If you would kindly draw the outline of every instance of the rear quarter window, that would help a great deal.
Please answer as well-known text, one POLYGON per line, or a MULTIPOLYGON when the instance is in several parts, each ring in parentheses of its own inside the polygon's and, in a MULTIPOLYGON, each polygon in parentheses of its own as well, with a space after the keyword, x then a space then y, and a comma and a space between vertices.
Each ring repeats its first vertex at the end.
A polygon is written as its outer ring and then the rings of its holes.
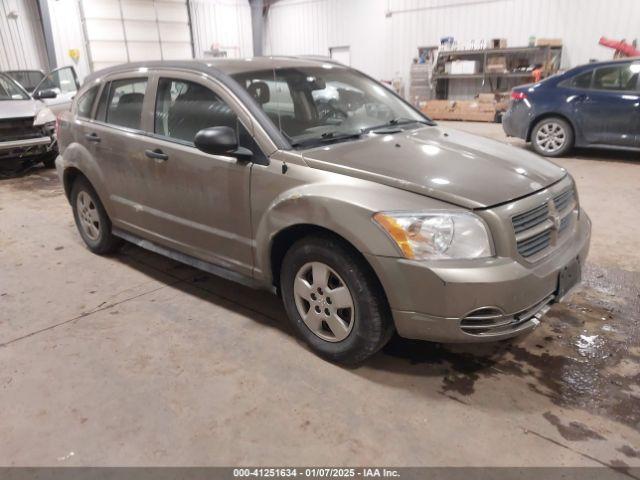
POLYGON ((98 86, 96 86, 91 88, 80 96, 76 104, 76 109, 75 114, 80 118, 91 118, 92 107, 98 92, 98 86))
POLYGON ((569 80, 569 86, 573 88, 586 89, 590 88, 593 75, 593 70, 589 70, 589 71, 579 74, 575 76, 569 80))

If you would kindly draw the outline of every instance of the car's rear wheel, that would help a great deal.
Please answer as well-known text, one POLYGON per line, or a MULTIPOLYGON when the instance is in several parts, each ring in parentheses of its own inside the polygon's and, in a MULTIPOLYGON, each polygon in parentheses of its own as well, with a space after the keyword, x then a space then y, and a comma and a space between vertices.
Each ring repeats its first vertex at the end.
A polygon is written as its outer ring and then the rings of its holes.
POLYGON ((393 333, 393 324, 383 291, 371 269, 366 263, 351 247, 335 237, 325 235, 316 237, 308 237, 297 242, 286 252, 281 271, 281 292, 288 315, 296 331, 317 354, 331 361, 346 364, 356 364, 362 362, 385 345, 393 333))
POLYGON ((550 157, 559 157, 567 153, 573 148, 574 140, 573 130, 570 124, 563 119, 555 117, 549 117, 538 122, 534 127, 531 136, 532 145, 535 151, 542 155, 550 157))
POLYGON ((123 241, 111 233, 111 222, 98 196, 93 188, 87 180, 83 177, 79 177, 74 182, 71 193, 71 201, 75 222, 79 232, 86 245, 93 253, 100 254, 107 254, 116 251, 123 241))

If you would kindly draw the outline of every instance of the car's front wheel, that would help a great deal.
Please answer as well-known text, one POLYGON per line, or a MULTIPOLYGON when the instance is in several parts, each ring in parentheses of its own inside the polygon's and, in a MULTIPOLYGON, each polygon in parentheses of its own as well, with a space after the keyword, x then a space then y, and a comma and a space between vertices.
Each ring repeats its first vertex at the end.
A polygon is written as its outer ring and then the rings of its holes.
POLYGON ((93 253, 102 254, 112 253, 122 244, 122 240, 112 234, 110 220, 96 192, 87 180, 83 177, 79 177, 74 181, 71 193, 71 201, 75 222, 79 232, 86 245, 93 253))
POLYGON ((57 152, 49 152, 43 156, 42 161, 43 164, 45 168, 50 169, 55 168, 55 161, 57 156, 57 152))
POLYGON ((550 157, 559 157, 567 153, 572 149, 574 142, 574 137, 573 130, 570 124, 563 119, 555 117, 549 117, 538 122, 534 127, 531 136, 532 145, 535 151, 542 155, 550 157))
POLYGON ((331 361, 346 364, 357 364, 372 355, 385 345, 393 333, 393 324, 383 291, 377 279, 364 259, 349 246, 337 238, 328 236, 308 237, 297 242, 286 252, 281 271, 281 290, 284 304, 291 322, 298 333, 315 352, 331 361))

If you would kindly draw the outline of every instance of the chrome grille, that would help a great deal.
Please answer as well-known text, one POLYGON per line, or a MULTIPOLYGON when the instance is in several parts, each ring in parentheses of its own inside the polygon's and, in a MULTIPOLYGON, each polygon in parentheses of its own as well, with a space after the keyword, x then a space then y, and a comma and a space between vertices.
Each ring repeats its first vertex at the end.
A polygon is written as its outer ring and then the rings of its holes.
POLYGON ((521 241, 517 242, 518 253, 525 257, 530 257, 543 250, 549 247, 551 240, 551 232, 548 230, 545 231, 521 241))
POLYGON ((572 223, 574 217, 572 214, 577 205, 573 188, 568 188, 545 203, 512 217, 512 222, 516 240, 517 251, 523 257, 534 260, 536 256, 541 256, 558 243, 564 233, 572 223))
POLYGON ((534 209, 519 215, 514 216, 512 220, 514 228, 516 234, 529 229, 543 222, 547 219, 549 212, 547 204, 544 204, 534 209))
POLYGON ((574 197, 574 193, 573 189, 569 189, 560 194, 554 198, 554 202, 556 209, 560 212, 564 211, 565 209, 573 203, 574 197))

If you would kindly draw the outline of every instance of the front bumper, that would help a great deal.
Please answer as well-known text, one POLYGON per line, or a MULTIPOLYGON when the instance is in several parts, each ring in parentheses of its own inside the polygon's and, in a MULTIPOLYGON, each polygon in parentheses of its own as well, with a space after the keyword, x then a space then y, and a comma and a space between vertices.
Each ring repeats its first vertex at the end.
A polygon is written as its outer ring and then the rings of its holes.
POLYGON ((25 158, 47 154, 55 149, 56 143, 54 136, 41 136, 43 137, 30 138, 0 142, 0 159, 19 158, 25 158))
POLYGON ((589 249, 591 223, 586 213, 582 212, 573 237, 541 262, 532 266, 527 266, 514 259, 501 257, 475 261, 431 263, 370 255, 366 256, 380 279, 391 307, 396 328, 399 335, 406 338, 455 343, 493 341, 512 337, 531 330, 537 326, 541 317, 552 303, 563 300, 557 297, 559 275, 561 271, 575 260, 584 265, 589 249), (485 331, 468 329, 468 319, 495 316, 501 316, 496 327, 485 331))

